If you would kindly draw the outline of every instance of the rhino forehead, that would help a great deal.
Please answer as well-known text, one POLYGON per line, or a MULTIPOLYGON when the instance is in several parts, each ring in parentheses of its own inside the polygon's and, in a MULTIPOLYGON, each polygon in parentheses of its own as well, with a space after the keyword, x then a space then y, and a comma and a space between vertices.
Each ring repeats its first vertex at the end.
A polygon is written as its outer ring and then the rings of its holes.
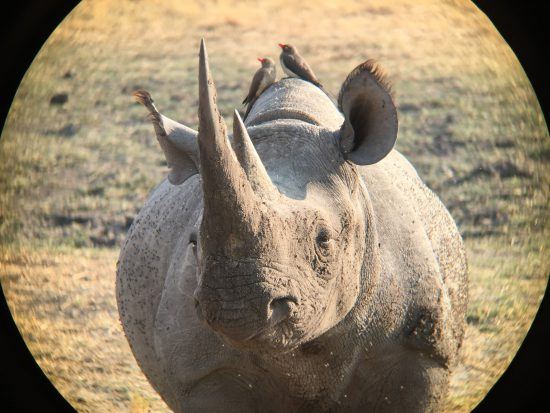
POLYGON ((258 98, 246 120, 246 126, 258 125, 275 120, 294 119, 321 126, 331 130, 338 130, 345 119, 328 96, 322 90, 310 83, 299 79, 287 78, 273 84, 258 98))
POLYGON ((342 184, 341 176, 346 168, 345 162, 338 147, 337 135, 326 128, 300 121, 287 119, 272 121, 261 125, 248 128, 251 138, 258 153, 272 181, 285 196, 295 199, 305 199, 309 188, 315 187, 330 188, 335 189, 335 183, 342 184))

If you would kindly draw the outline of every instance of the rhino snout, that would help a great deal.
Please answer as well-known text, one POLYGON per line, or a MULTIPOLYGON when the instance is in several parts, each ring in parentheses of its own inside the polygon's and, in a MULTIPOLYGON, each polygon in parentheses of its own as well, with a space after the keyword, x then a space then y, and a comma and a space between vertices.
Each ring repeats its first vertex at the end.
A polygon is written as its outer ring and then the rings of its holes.
POLYGON ((205 287, 200 286, 194 292, 195 306, 198 318, 205 322, 214 330, 233 341, 242 342, 254 340, 289 318, 298 304, 298 299, 293 296, 275 296, 269 293, 256 291, 248 296, 238 297, 239 290, 235 291, 235 297, 228 299, 226 291, 222 299, 218 291, 205 287))

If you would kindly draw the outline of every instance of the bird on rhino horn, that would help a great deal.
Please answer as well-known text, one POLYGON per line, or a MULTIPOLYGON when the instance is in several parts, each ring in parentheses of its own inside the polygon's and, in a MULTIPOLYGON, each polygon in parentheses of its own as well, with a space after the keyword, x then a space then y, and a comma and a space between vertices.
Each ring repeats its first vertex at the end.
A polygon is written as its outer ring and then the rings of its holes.
POLYGON ((311 411, 362 412, 417 412, 440 411, 463 336, 467 295, 466 261, 462 241, 453 220, 439 199, 424 185, 409 162, 393 148, 397 134, 397 114, 386 78, 374 61, 366 61, 351 72, 341 86, 337 109, 321 90, 303 79, 282 79, 261 93, 244 123, 235 111, 231 138, 216 105, 216 91, 209 67, 205 44, 201 41, 199 60, 199 134, 160 115, 145 93, 137 97, 150 111, 157 136, 171 167, 170 175, 152 193, 132 225, 117 266, 117 300, 122 325, 138 364, 163 399, 175 412, 300 412, 311 411))

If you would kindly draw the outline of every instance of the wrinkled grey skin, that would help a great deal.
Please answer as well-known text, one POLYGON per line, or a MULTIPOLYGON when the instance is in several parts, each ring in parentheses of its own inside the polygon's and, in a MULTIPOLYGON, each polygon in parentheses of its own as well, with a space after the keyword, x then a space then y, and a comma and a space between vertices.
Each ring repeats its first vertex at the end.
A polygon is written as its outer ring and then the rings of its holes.
POLYGON ((462 339, 467 296, 466 263, 462 241, 453 220, 437 197, 424 185, 409 162, 392 147, 395 138, 382 132, 396 133, 395 108, 381 81, 370 84, 375 70, 369 66, 349 75, 359 83, 344 82, 341 100, 344 117, 321 90, 299 79, 283 79, 261 94, 247 118, 246 130, 236 114, 233 137, 228 140, 215 105, 215 90, 210 78, 205 48, 201 44, 200 95, 197 171, 175 186, 166 179, 154 190, 132 225, 118 263, 117 296, 121 321, 140 368, 170 407, 177 412, 415 412, 438 411, 447 391, 450 371, 455 364, 462 339), (391 112, 379 114, 361 99, 379 100, 391 112), (381 128, 361 127, 361 119, 369 119, 381 128), (355 141, 352 151, 342 149, 346 138, 355 141), (380 137, 359 136, 367 130, 380 137), (390 146, 375 139, 392 140, 390 146))

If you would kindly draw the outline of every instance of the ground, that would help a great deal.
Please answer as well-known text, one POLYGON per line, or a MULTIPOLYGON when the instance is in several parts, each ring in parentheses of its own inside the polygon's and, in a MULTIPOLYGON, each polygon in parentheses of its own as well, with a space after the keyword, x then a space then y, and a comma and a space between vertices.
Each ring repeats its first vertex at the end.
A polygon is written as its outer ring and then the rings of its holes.
POLYGON ((547 284, 549 269, 548 203, 550 146, 548 131, 535 95, 517 59, 485 16, 466 1, 391 1, 302 2, 298 9, 291 0, 268 0, 261 3, 222 0, 197 3, 169 1, 83 1, 54 32, 36 58, 19 88, 0 140, 0 279, 10 310, 30 350, 53 383, 73 406, 83 412, 107 411, 160 412, 168 410, 137 367, 120 327, 114 295, 115 265, 122 240, 150 190, 166 175, 166 166, 143 108, 132 102, 131 93, 141 87, 151 92, 161 112, 192 127, 197 127, 197 57, 200 37, 206 39, 221 110, 227 121, 246 94, 259 57, 278 57, 277 43, 295 43, 330 93, 336 94, 347 73, 368 57, 378 60, 393 81, 400 121, 397 148, 409 158, 427 184, 439 195, 455 219, 466 242, 470 271, 470 300, 461 363, 454 372, 446 412, 471 411, 500 376, 517 351, 535 315, 547 284))

